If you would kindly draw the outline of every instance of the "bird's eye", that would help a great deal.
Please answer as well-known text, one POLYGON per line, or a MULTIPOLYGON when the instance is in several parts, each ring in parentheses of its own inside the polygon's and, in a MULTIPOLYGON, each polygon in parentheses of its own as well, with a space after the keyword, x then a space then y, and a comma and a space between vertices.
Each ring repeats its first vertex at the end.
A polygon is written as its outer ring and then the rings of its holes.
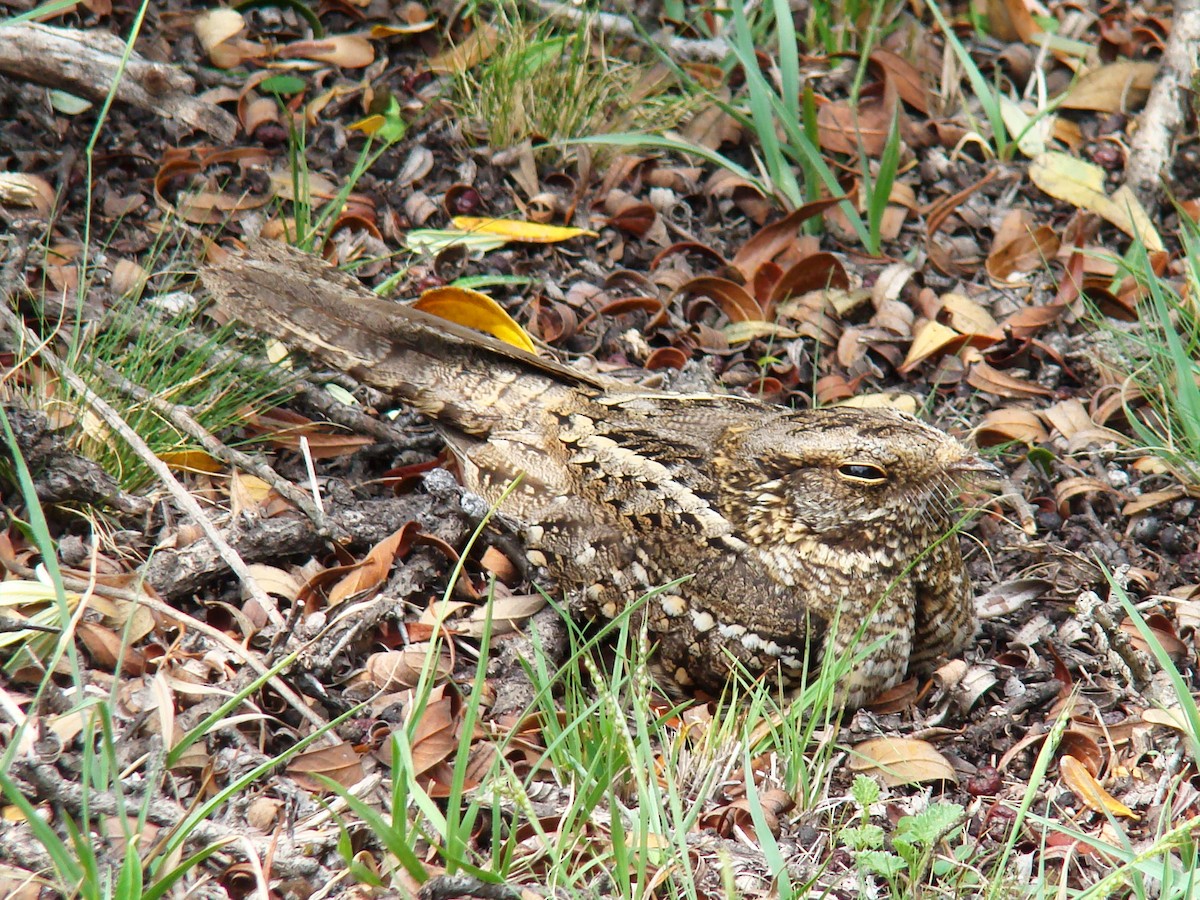
POLYGON ((850 463, 841 465, 838 469, 839 475, 845 480, 865 485, 876 485, 884 483, 887 479, 887 475, 884 469, 876 465, 864 463, 850 463))

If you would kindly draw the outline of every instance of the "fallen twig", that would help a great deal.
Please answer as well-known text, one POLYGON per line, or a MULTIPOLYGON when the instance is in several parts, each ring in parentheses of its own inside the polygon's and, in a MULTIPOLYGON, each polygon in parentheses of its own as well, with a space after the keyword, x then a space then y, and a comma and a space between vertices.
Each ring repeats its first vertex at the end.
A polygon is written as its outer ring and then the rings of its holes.
POLYGON ((116 99, 194 129, 204 130, 221 143, 232 141, 237 133, 238 121, 223 109, 196 96, 195 80, 172 65, 149 61, 135 52, 126 53, 126 44, 113 35, 100 30, 84 31, 54 27, 38 23, 23 22, 15 24, 0 24, 0 72, 13 78, 38 83, 96 101, 104 100, 114 83, 116 99))

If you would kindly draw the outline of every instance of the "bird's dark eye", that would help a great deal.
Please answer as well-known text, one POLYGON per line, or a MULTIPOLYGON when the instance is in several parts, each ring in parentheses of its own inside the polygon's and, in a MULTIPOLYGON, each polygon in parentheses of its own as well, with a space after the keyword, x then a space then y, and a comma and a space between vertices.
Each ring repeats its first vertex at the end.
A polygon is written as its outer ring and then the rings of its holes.
POLYGON ((865 485, 876 485, 884 483, 887 479, 887 475, 884 469, 876 465, 864 463, 850 463, 839 466, 838 471, 839 475, 846 480, 865 485))

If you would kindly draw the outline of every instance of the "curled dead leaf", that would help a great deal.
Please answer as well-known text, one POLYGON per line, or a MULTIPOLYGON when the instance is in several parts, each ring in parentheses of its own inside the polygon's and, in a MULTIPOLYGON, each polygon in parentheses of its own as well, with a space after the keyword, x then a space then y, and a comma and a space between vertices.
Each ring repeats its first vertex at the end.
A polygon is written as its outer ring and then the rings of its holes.
POLYGON ((1106 493, 1121 499, 1122 494, 1106 482, 1099 479, 1087 476, 1076 476, 1064 479, 1055 485, 1054 492, 1055 501, 1061 514, 1070 515, 1070 502, 1073 498, 1093 493, 1106 493))
POLYGON ((942 781, 957 783, 957 775, 948 760, 931 743, 918 739, 895 737, 878 737, 856 744, 852 749, 848 765, 851 770, 880 778, 887 786, 942 781))
POLYGON ((466 288, 447 286, 426 290, 412 306, 417 309, 470 328, 490 334, 500 340, 531 353, 537 352, 535 346, 526 332, 495 300, 481 292, 466 288))
POLYGON ((52 210, 56 197, 54 190, 46 180, 40 176, 21 173, 12 173, 0 172, 0 206, 33 209, 39 218, 47 218, 52 210))
MULTIPOLYGON (((433 645, 429 642, 417 642, 399 650, 383 651, 371 654, 366 660, 365 671, 372 684, 381 690, 391 692, 415 687, 419 682, 421 673, 427 662, 433 645)), ((448 677, 452 671, 452 663, 448 649, 442 646, 435 664, 434 672, 437 678, 448 677)))
POLYGON ((322 793, 328 790, 325 784, 312 776, 318 774, 327 777, 345 788, 349 788, 361 781, 365 776, 360 756, 349 743, 340 742, 333 745, 304 751, 292 758, 286 769, 287 773, 306 789, 315 793, 322 793))
POLYGON ((939 305, 938 320, 963 334, 990 335, 996 330, 997 323, 990 313, 974 300, 961 293, 949 292, 940 298, 939 305))
POLYGON ((1063 733, 1057 749, 1060 756, 1070 756, 1080 762, 1094 778, 1098 778, 1103 768, 1104 760, 1104 754, 1099 744, 1089 735, 1082 731, 1069 729, 1063 733))
MULTIPOLYGON (((1160 614, 1155 614, 1147 617, 1146 624, 1154 638, 1172 660, 1178 663, 1188 656, 1188 645, 1179 638, 1169 620, 1160 614)), ((1152 649, 1133 620, 1127 617, 1120 624, 1121 631, 1128 636, 1131 644, 1143 653, 1152 654, 1152 649)))
MULTIPOLYGON (((1041 396, 1049 396, 1053 393, 1050 389, 1038 384, 1012 376, 990 365, 976 351, 974 360, 970 361, 967 376, 967 382, 976 389, 1002 397, 1013 399, 1020 399, 1041 396)), ((968 361, 965 353, 964 362, 968 361)))
POLYGON ((329 606, 335 606, 357 594, 378 588, 385 582, 395 560, 407 554, 416 538, 417 528, 415 523, 408 523, 372 547, 360 564, 333 586, 329 593, 329 606))
POLYGON ((980 447, 988 447, 1017 442, 1032 446, 1045 443, 1050 437, 1037 414, 1029 410, 1012 407, 1007 407, 990 411, 984 417, 981 423, 974 431, 972 435, 974 442, 980 447))

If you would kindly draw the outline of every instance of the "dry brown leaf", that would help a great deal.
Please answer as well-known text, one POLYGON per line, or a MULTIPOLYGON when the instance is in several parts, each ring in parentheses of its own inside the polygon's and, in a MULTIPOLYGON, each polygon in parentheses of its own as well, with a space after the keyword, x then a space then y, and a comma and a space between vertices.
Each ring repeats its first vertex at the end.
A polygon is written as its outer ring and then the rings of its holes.
POLYGON ((966 340, 965 336, 945 325, 934 320, 927 320, 915 333, 907 354, 898 371, 902 374, 909 372, 926 359, 939 355, 957 352, 964 344, 966 340))
POLYGON ((122 637, 109 628, 96 622, 84 621, 77 624, 76 633, 86 648, 95 665, 102 671, 117 672, 120 663, 119 669, 122 673, 135 676, 144 674, 147 662, 144 651, 137 647, 126 646, 122 648, 122 637))
POLYGON ((996 586, 975 598, 975 607, 980 618, 990 618, 1014 612, 1047 593, 1054 586, 1050 581, 1030 578, 1012 580, 996 586))
POLYGON ((880 69, 902 100, 924 115, 929 114, 929 92, 919 71, 908 60, 886 49, 877 48, 870 53, 869 61, 880 69))
POLYGON ((806 204, 781 219, 761 229, 741 246, 731 263, 748 283, 763 263, 774 260, 800 240, 800 227, 807 220, 840 203, 843 198, 827 198, 806 204))
POLYGON ((244 511, 258 513, 263 512, 264 504, 276 497, 272 486, 256 476, 243 474, 235 468, 231 474, 229 493, 231 500, 231 508, 235 516, 244 511))
POLYGON ((1146 493, 1137 498, 1126 503, 1122 508, 1122 515, 1129 517, 1145 512, 1155 507, 1172 502, 1186 496, 1186 489, 1180 485, 1165 489, 1146 493))
POLYGON ((212 63, 219 68, 235 68, 246 60, 266 56, 266 48, 262 45, 239 36, 245 27, 244 19, 240 12, 226 7, 216 7, 200 13, 193 20, 193 28, 199 42, 212 63))
POLYGON ((1192 726, 1185 712, 1179 707, 1170 707, 1168 708, 1149 708, 1142 712, 1142 719, 1149 724, 1171 728, 1185 735, 1191 734, 1192 726))
POLYGON ((981 354, 972 348, 968 351, 975 357, 970 359, 964 352, 964 363, 968 364, 967 382, 979 390, 1010 399, 1019 399, 1038 396, 1050 396, 1054 392, 1050 389, 1024 379, 1017 378, 993 367, 983 359, 981 354))
POLYGON ((463 42, 452 48, 431 58, 427 64, 428 69, 435 74, 461 74, 491 56, 499 42, 499 31, 489 24, 482 22, 463 42))
POLYGON ((985 0, 984 7, 988 33, 994 36, 997 40, 1008 43, 1023 39, 1018 26, 1018 21, 1026 19, 1032 21, 1032 17, 1024 5, 1023 0, 985 0))
POLYGON ((759 320, 736 322, 730 324, 721 329, 721 333, 728 344, 736 344, 766 338, 781 340, 793 340, 804 336, 801 332, 776 323, 759 320))
POLYGON ((248 564, 247 569, 258 585, 267 593, 292 601, 296 600, 303 586, 303 582, 293 574, 281 568, 261 563, 248 564))
POLYGON ((688 281, 675 292, 677 296, 684 298, 695 297, 702 297, 714 300, 732 323, 747 322, 763 323, 764 315, 763 309, 744 287, 730 280, 713 276, 702 276, 688 281))
POLYGON ((247 429, 266 436, 271 445, 285 449, 300 451, 302 437, 307 444, 309 453, 315 460, 347 455, 376 442, 372 438, 352 434, 327 431, 324 426, 296 413, 280 408, 255 413, 249 416, 244 424, 247 429))
POLYGON ((955 330, 963 334, 990 335, 996 330, 997 323, 988 311, 975 301, 960 293, 950 292, 940 297, 940 310, 938 318, 955 330))
POLYGON ((1103 768, 1104 754, 1098 743, 1088 734, 1082 731, 1074 729, 1068 729, 1063 734, 1057 749, 1060 756, 1069 756, 1079 761, 1094 778, 1098 778, 1103 768))
POLYGON ((798 297, 814 291, 846 291, 850 285, 849 277, 840 261, 834 254, 821 252, 807 255, 790 268, 783 272, 771 288, 764 306, 768 320, 779 304, 793 297, 798 297))
MULTIPOLYGON (((428 642, 415 642, 400 650, 376 652, 368 656, 365 665, 365 673, 372 683, 382 691, 391 692, 416 687, 433 646, 428 642)), ((439 648, 439 656, 434 669, 435 678, 445 678, 452 672, 452 663, 448 649, 443 646, 439 648)))
POLYGON ((1012 407, 1007 407, 990 411, 973 433, 973 439, 979 446, 986 447, 1015 442, 1033 446, 1043 443, 1050 438, 1037 414, 1029 410, 1012 407))
MULTIPOLYGON (((1160 614, 1154 614, 1147 617, 1145 623, 1166 654, 1177 664, 1188 655, 1188 646, 1178 636, 1169 620, 1160 614)), ((1151 648, 1132 619, 1126 617, 1119 627, 1129 638, 1131 644, 1143 653, 1152 654, 1151 648)))
POLYGON ((825 102, 818 107, 817 114, 818 133, 820 146, 827 151, 855 156, 864 151, 869 157, 877 159, 884 151, 893 119, 894 101, 888 102, 880 94, 870 95, 864 90, 856 110, 845 100, 825 102))
POLYGON ((241 13, 231 8, 216 7, 199 13, 193 20, 193 29, 203 49, 209 54, 217 46, 240 33, 245 26, 245 22, 241 13))
MULTIPOLYGON (((532 616, 545 607, 547 599, 541 594, 514 594, 506 596, 496 596, 491 602, 492 636, 496 637, 517 632, 532 616)), ((486 620, 489 615, 487 605, 475 607, 468 621, 459 625, 455 630, 459 634, 470 637, 482 637, 486 620)))
MULTIPOLYGON (((52 884, 41 876, 33 872, 5 862, 0 862, 0 895, 9 900, 38 900, 40 896, 53 895, 55 891, 52 884)), ((14 806, 6 809, 15 809, 14 806)))
MULTIPOLYGON (((698 110, 684 126, 681 131, 683 138, 692 143, 710 150, 717 150, 722 144, 739 142, 743 133, 743 128, 736 118, 714 102, 698 110)), ((715 196, 729 196, 740 181, 742 188, 753 190, 749 185, 737 176, 727 174, 720 168, 709 179, 705 192, 715 196)))
POLYGON ((1019 339, 1031 337, 1043 328, 1056 321, 1067 309, 1066 304, 1053 303, 1044 305, 1024 307, 1011 315, 1000 324, 994 336, 1003 338, 1006 332, 1019 339))
POLYGON ((1047 422, 1065 438, 1070 439, 1079 432, 1096 428, 1096 424, 1080 400, 1075 397, 1053 404, 1042 411, 1043 416, 1047 422))
POLYGON ((1059 105, 1063 108, 1089 110, 1108 113, 1128 112, 1139 107, 1144 103, 1158 69, 1158 62, 1119 60, 1090 71, 1077 80, 1069 89, 1059 105))
POLYGON ((1121 498, 1121 493, 1107 483, 1099 479, 1087 476, 1076 476, 1064 479, 1055 485, 1054 490, 1055 501, 1061 511, 1069 511, 1069 501, 1075 497, 1093 493, 1105 493, 1121 498))
POLYGON ((856 744, 852 749, 848 765, 851 770, 878 777, 888 786, 941 781, 957 782, 957 775, 948 760, 929 742, 917 739, 898 737, 878 737, 856 744))
POLYGON ((288 765, 286 771, 301 786, 314 793, 324 793, 327 789, 324 784, 311 776, 317 774, 327 777, 346 788, 352 787, 365 777, 360 756, 349 743, 341 742, 333 745, 304 751, 294 757, 288 765))
MULTIPOLYGON (((730 803, 704 815, 698 826, 704 828, 711 828, 724 837, 728 838, 740 833, 758 841, 750 798, 740 797, 730 803)), ((760 790, 757 799, 757 809, 771 834, 778 835, 781 825, 781 817, 795 807, 794 799, 786 792, 776 788, 760 790)))
POLYGON ((902 712, 914 707, 919 697, 920 680, 914 677, 910 677, 875 697, 867 706, 871 711, 879 715, 890 715, 902 712))
POLYGON ((985 264, 989 277, 999 287, 1009 287, 1022 282, 1024 274, 1044 268, 1058 253, 1061 243, 1059 235, 1047 225, 1034 227, 1032 214, 1026 210, 1012 210, 1005 217, 994 239, 985 264))
POLYGON ((444 685, 432 692, 413 731, 411 752, 413 763, 413 777, 419 776, 448 759, 457 747, 458 702, 455 695, 446 691, 444 685))
POLYGON ((262 126, 269 123, 280 123, 280 112, 278 99, 274 97, 260 97, 246 95, 238 104, 238 117, 246 134, 252 135, 262 126))
POLYGON ((39 218, 47 218, 52 211, 56 198, 54 190, 46 180, 40 176, 20 173, 10 173, 0 172, 0 207, 33 209, 39 218))
POLYGON ((350 597, 377 588, 386 582, 390 569, 396 559, 407 553, 411 546, 415 533, 414 523, 408 523, 372 547, 360 565, 333 586, 329 593, 329 606, 336 606, 350 597))
POLYGON ((319 61, 345 68, 362 68, 371 64, 375 58, 374 46, 367 39, 356 35, 338 35, 319 39, 295 41, 281 48, 280 55, 291 58, 297 57, 319 61))

